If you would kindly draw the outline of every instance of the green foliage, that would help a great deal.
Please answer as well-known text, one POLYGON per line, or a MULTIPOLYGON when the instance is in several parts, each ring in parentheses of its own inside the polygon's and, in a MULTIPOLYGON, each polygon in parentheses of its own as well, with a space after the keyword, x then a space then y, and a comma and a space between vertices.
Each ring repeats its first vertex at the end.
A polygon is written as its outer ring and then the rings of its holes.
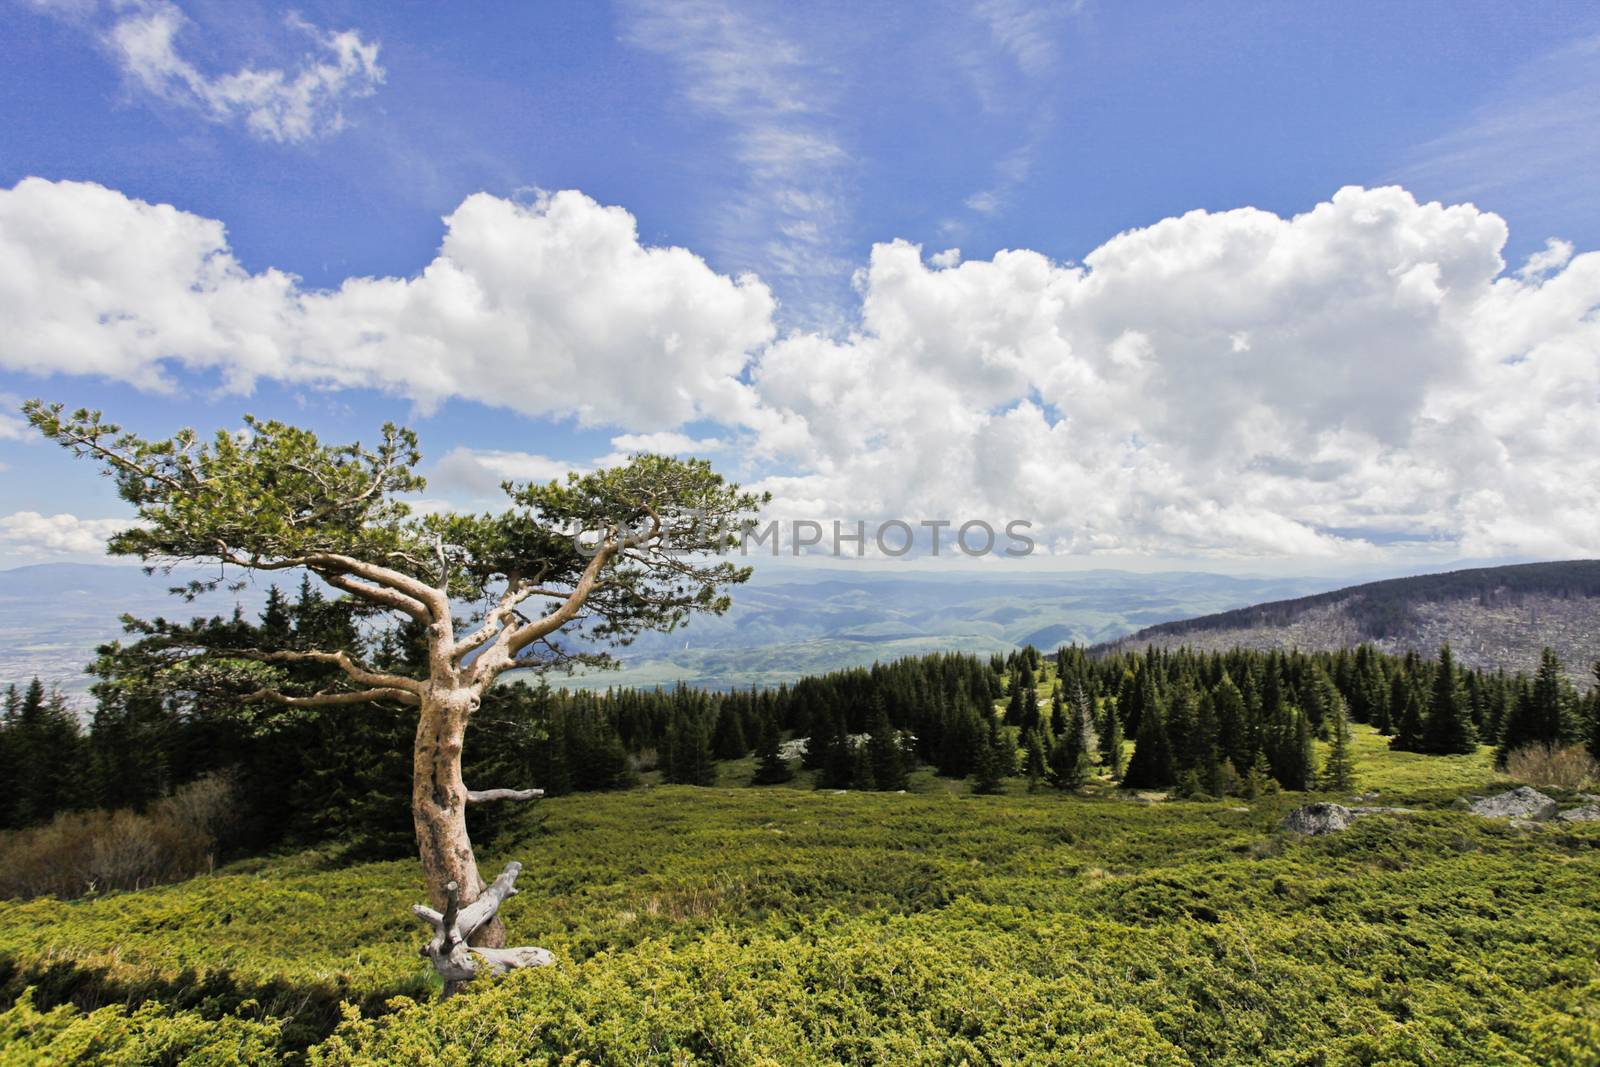
POLYGON ((1434 672, 1434 682, 1424 728, 1424 750, 1440 754, 1470 753, 1477 748, 1476 730, 1462 688, 1449 645, 1441 647, 1439 663, 1434 672))
POLYGON ((1311 840, 1264 832, 1267 810, 1233 811, 1237 801, 1152 804, 1051 792, 973 800, 940 792, 907 795, 681 787, 555 798, 518 817, 484 861, 531 860, 506 915, 514 941, 550 946, 557 966, 484 984, 441 1004, 414 952, 423 933, 405 911, 422 890, 411 862, 329 869, 319 854, 245 863, 185 884, 62 905, 42 900, 0 910, 0 984, 13 998, 34 984, 34 1001, 0 1016, 8 1054, 20 1062, 69 1062, 56 1035, 73 1026, 95 1033, 147 1014, 127 1062, 175 1062, 206 1043, 259 1063, 309 1044, 311 1062, 326 1064, 593 1063, 1301 1063, 1312 1048, 1325 1064, 1581 1064, 1594 1047, 1600 951, 1600 838, 1591 827, 1528 834, 1453 810, 1451 798, 1495 787, 1489 752, 1446 758, 1393 751, 1368 727, 1351 730, 1361 781, 1418 814, 1367 817, 1342 834, 1311 840), (130 1005, 86 1014, 55 1004, 130 1005), (183 1049, 166 1061, 148 1048, 183 1049))
POLYGON ((46 1067, 115 1064, 180 1064, 184 1067, 248 1067, 272 1061, 279 1045, 281 1024, 232 1014, 211 1020, 194 1011, 172 1010, 158 1001, 147 1001, 133 1010, 111 1005, 83 1015, 64 1005, 43 1013, 35 1008, 30 990, 0 1016, 0 1063, 46 1067))
POLYGON ((1319 782, 1320 789, 1333 792, 1349 792, 1356 784, 1355 757, 1352 749, 1351 726, 1341 699, 1330 709, 1328 723, 1329 742, 1319 782))
POLYGON ((792 780, 795 774, 781 754, 782 736, 774 716, 768 713, 761 716, 759 737, 756 750, 757 768, 752 778, 752 785, 776 785, 792 780))

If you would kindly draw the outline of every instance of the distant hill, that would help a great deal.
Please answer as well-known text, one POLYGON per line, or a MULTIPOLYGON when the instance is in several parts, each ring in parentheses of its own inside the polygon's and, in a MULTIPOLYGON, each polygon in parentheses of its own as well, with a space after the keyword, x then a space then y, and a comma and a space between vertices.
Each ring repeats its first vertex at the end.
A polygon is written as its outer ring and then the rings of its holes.
MULTIPOLYGON (((751 582, 735 590, 733 609, 723 617, 698 619, 673 634, 646 634, 622 652, 623 670, 559 682, 581 686, 687 684, 718 688, 774 684, 810 674, 935 651, 1006 652, 1030 643, 1042 648, 1109 640, 1151 623, 1328 588, 1327 579, 1238 577, 1188 572, 1142 574, 1113 571, 990 574, 759 566, 751 582)), ((82 672, 97 645, 120 636, 119 615, 182 617, 231 613, 237 600, 248 613, 258 613, 273 580, 289 591, 300 581, 295 574, 260 576, 241 595, 217 591, 190 605, 167 594, 167 587, 204 573, 197 569, 170 577, 147 576, 134 566, 47 564, 0 571, 0 684, 37 675, 81 696, 92 680, 82 672)))
POLYGON ((1600 654, 1600 559, 1470 569, 1386 580, 1149 626, 1098 648, 1189 647, 1208 649, 1235 647, 1328 650, 1368 641, 1389 652, 1419 651, 1431 654, 1447 640, 1463 663, 1483 668, 1528 669, 1536 667, 1542 647, 1553 647, 1573 678, 1588 678, 1589 667, 1600 654))

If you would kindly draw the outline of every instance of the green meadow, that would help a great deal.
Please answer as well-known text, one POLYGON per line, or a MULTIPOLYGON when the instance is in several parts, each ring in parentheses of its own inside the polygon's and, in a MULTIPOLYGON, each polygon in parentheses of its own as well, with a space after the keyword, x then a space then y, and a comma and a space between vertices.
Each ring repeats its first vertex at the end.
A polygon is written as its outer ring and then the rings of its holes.
POLYGON ((1414 812, 1366 816, 1337 836, 1285 836, 1276 824, 1305 794, 1270 794, 1250 804, 1129 798, 1100 783, 1080 794, 1028 793, 1019 779, 1006 795, 980 797, 922 770, 906 794, 837 793, 804 787, 748 788, 741 763, 723 763, 717 787, 658 786, 544 801, 483 851, 486 871, 517 858, 527 866, 506 914, 514 940, 552 948, 559 962, 440 999, 407 906, 423 897, 414 860, 348 867, 319 852, 242 862, 181 884, 72 902, 38 899, 0 912, 1 1062, 8 1064, 671 1064, 1600 1064, 1600 826, 1518 828, 1461 812, 1454 798, 1503 786, 1488 758, 1396 754, 1359 726, 1360 788, 1414 812))

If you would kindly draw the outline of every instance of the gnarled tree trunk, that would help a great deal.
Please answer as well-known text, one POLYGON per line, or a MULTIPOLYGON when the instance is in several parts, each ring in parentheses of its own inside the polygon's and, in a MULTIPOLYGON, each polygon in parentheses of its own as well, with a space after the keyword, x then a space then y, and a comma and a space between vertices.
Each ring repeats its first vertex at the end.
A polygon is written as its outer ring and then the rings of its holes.
MULTIPOLYGON (((446 908, 450 883, 458 887, 460 905, 472 905, 486 888, 479 872, 466 824, 468 792, 462 778, 461 759, 466 726, 480 699, 468 688, 448 689, 431 685, 422 698, 414 747, 413 818, 429 898, 436 910, 446 908)), ((497 917, 492 917, 472 934, 472 945, 499 949, 505 943, 504 926, 497 917)))

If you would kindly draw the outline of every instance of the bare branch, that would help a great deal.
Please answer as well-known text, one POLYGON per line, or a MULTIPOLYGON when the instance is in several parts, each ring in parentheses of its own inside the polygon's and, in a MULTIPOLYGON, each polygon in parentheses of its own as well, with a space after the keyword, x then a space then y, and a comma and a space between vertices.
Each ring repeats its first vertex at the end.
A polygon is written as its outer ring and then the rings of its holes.
POLYGON ((376 604, 399 611, 424 624, 431 622, 431 615, 426 606, 413 598, 392 590, 360 582, 348 575, 317 572, 319 577, 330 585, 376 604))
POLYGON ((417 706, 421 702, 418 694, 412 690, 387 687, 349 691, 325 690, 306 696, 296 696, 269 689, 259 689, 241 698, 244 703, 268 702, 290 707, 315 707, 344 706, 383 700, 392 700, 417 706))
POLYGON ((500 788, 484 790, 467 790, 467 799, 469 803, 483 803, 501 800, 510 800, 523 801, 542 798, 545 790, 534 788, 522 789, 500 788))
POLYGON ((236 654, 245 658, 265 662, 312 662, 336 665, 354 681, 375 688, 404 689, 418 696, 423 692, 423 684, 417 680, 400 675, 371 670, 356 662, 345 651, 297 650, 281 650, 269 652, 247 650, 236 654))

